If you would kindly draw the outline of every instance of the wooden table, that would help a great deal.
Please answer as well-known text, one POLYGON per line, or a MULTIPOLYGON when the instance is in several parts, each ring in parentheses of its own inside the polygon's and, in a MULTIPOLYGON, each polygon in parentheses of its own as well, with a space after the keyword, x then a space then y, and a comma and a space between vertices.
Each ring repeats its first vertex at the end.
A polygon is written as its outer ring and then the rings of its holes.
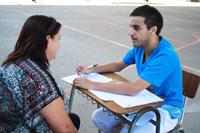
MULTIPOLYGON (((86 95, 88 100, 94 101, 98 104, 96 105, 100 105, 105 108, 109 111, 116 115, 116 116, 129 125, 130 125, 129 132, 131 133, 131 132, 137 121, 143 114, 149 111, 151 111, 155 113, 156 115, 156 121, 152 120, 150 122, 156 126, 156 133, 159 133, 160 129, 160 115, 157 109, 157 107, 161 106, 163 102, 163 101, 156 102, 148 104, 142 105, 126 108, 124 108, 112 101, 104 101, 100 99, 95 95, 86 89, 82 88, 77 88, 73 86, 71 91, 69 104, 70 110, 71 112, 72 105, 75 89, 79 90, 79 91, 85 95, 86 95), (135 115, 134 119, 132 121, 128 120, 123 116, 131 112, 136 112, 135 115)), ((104 73, 103 75, 107 77, 112 78, 112 82, 114 83, 123 82, 129 82, 126 79, 115 73, 104 73)))

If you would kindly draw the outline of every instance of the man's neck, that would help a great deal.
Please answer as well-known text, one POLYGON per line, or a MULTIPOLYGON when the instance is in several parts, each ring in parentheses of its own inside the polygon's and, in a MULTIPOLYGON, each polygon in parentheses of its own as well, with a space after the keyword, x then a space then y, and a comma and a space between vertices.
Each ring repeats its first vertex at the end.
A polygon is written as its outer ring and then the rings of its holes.
POLYGON ((160 36, 154 36, 151 38, 150 39, 147 45, 144 45, 146 46, 142 48, 144 48, 145 56, 146 59, 150 56, 153 51, 157 46, 158 45, 160 40, 159 37, 160 36))

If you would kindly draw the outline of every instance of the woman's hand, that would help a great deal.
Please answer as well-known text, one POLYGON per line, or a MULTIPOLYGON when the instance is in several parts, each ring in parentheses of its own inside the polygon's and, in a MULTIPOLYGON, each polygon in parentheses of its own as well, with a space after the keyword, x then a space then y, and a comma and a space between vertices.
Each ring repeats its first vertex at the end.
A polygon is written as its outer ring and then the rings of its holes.
POLYGON ((95 82, 93 82, 83 77, 79 77, 75 79, 74 82, 73 82, 76 87, 78 87, 86 89, 94 89, 95 87, 95 82))

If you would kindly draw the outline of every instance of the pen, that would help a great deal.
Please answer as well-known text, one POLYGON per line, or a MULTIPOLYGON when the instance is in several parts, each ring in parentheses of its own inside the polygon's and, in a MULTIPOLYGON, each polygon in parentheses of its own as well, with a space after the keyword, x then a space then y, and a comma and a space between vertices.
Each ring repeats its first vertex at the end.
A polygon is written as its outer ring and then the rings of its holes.
POLYGON ((90 68, 98 66, 98 64, 93 64, 95 65, 91 65, 87 68, 90 68))

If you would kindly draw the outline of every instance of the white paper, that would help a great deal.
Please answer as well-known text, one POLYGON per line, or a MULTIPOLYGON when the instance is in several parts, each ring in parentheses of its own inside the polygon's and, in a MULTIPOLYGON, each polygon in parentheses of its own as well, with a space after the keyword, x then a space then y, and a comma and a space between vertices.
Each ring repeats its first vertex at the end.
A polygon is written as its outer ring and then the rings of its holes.
POLYGON ((74 74, 76 75, 73 75, 62 78, 61 79, 71 84, 73 84, 74 79, 80 76, 78 74, 74 74))
MULTIPOLYGON (((88 79, 89 80, 96 82, 106 83, 112 81, 112 78, 109 78, 100 74, 96 73, 91 73, 89 74, 81 74, 81 77, 82 76, 88 79)), ((80 77, 80 75, 77 74, 69 76, 68 76, 61 79, 71 84, 73 84, 74 79, 78 77, 80 77)))
POLYGON ((154 94, 146 90, 141 91, 141 92, 134 96, 132 96, 116 94, 105 92, 100 91, 96 90, 88 90, 92 93, 101 99, 107 101, 113 101, 119 105, 124 108, 136 106, 142 105, 150 103, 159 102, 157 101, 161 101, 163 100, 154 94))
POLYGON ((113 101, 114 98, 118 96, 118 94, 110 93, 97 90, 88 90, 102 100, 107 101, 113 101))
MULTIPOLYGON (((105 101, 113 101, 119 105, 124 108, 136 106, 142 105, 150 103, 158 102, 163 100, 154 94, 146 90, 141 91, 141 92, 134 96, 123 95, 111 93, 101 91, 97 90, 93 89, 95 90, 88 90, 92 93, 101 99, 105 101)), ((112 81, 112 78, 109 78, 100 74, 96 73, 91 73, 89 74, 81 74, 81 76, 86 77, 88 79, 95 82, 100 82, 104 83, 112 81)), ((73 84, 74 79, 78 77, 80 77, 80 75, 77 74, 62 78, 65 81, 71 84, 73 84)))

